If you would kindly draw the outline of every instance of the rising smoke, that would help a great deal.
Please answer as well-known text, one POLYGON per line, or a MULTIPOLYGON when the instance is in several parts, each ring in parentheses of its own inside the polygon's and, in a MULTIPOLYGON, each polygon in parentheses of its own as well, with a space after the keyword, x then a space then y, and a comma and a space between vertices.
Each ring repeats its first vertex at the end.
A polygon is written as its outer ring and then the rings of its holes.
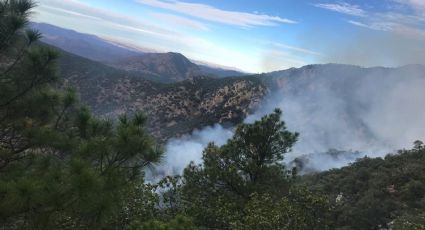
MULTIPOLYGON (((307 171, 320 171, 343 166, 362 156, 379 157, 402 148, 409 148, 412 142, 418 139, 425 140, 425 67, 413 65, 395 69, 389 68, 364 68, 342 65, 314 65, 272 73, 268 76, 270 85, 281 85, 273 88, 271 93, 264 99, 260 108, 251 115, 246 118, 245 122, 250 123, 264 115, 272 112, 275 107, 283 110, 283 119, 286 123, 289 130, 299 132, 300 138, 292 152, 288 154, 285 160, 288 164, 301 159, 307 171), (344 150, 339 154, 328 154, 329 149, 344 150)), ((208 127, 180 139, 174 139, 169 141, 166 146, 166 163, 159 169, 165 174, 179 174, 190 161, 201 162, 202 150, 210 141, 222 146, 232 135, 233 131, 217 125, 212 127, 208 127)))
POLYGON ((230 129, 226 129, 217 123, 216 125, 206 127, 201 130, 196 130, 190 135, 186 135, 180 138, 175 138, 168 141, 165 147, 165 158, 162 162, 162 164, 157 167, 155 171, 155 177, 169 175, 175 175, 180 174, 187 165, 192 161, 198 164, 202 162, 202 151, 211 141, 220 146, 226 143, 233 135, 233 131, 230 129))

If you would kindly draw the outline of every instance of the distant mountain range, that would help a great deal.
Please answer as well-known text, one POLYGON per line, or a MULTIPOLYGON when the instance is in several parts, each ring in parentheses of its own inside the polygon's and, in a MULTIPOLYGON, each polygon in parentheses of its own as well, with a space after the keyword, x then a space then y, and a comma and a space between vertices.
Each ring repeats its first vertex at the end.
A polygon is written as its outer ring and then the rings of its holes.
POLYGON ((77 32, 52 25, 43 23, 37 23, 33 22, 30 26, 40 31, 43 35, 42 41, 48 44, 59 48, 70 53, 122 69, 137 72, 145 73, 151 76, 151 80, 156 80, 162 82, 174 82, 186 80, 198 76, 206 76, 219 78, 223 77, 238 76, 246 75, 246 74, 235 70, 220 68, 194 63, 183 55, 179 53, 150 53, 123 46, 106 40, 96 36, 77 32))
POLYGON ((57 47, 68 52, 93 60, 107 63, 116 61, 118 59, 125 58, 131 56, 139 55, 141 51, 120 47, 99 37, 92 35, 77 32, 73 30, 66 29, 49 24, 32 22, 30 26, 35 29, 39 30, 43 36, 41 40, 46 43, 57 47))
MULTIPOLYGON (((384 122, 401 120, 405 116, 412 116, 414 108, 422 99, 412 100, 412 95, 423 95, 417 88, 425 81, 425 66, 413 65, 397 68, 362 68, 357 66, 332 64, 320 65, 311 65, 259 75, 222 78, 196 77, 174 83, 162 83, 155 80, 157 76, 149 72, 132 71, 116 68, 69 53, 61 50, 62 54, 59 63, 65 85, 75 87, 79 92, 83 103, 91 107, 96 114, 111 117, 127 112, 144 111, 149 115, 150 129, 160 141, 192 132, 192 130, 217 123, 234 125, 256 111, 269 111, 276 107, 284 108, 285 117, 296 131, 300 132, 308 139, 321 141, 302 145, 313 149, 319 146, 342 148, 349 145, 346 140, 351 144, 361 143, 370 144, 388 137, 388 141, 392 140, 392 132, 387 133, 382 127, 389 126, 384 122), (339 138, 327 134, 331 127, 339 127, 333 131, 339 138), (393 112, 396 107, 410 115, 393 112)), ((174 56, 179 54, 170 54, 165 57, 174 56)), ((153 56, 154 62, 159 57, 153 56)), ((193 70, 199 70, 193 65, 193 70)))
MULTIPOLYGON (((283 108, 285 117, 291 129, 298 131, 303 135, 299 146, 319 151, 326 147, 358 150, 364 145, 372 145, 378 141, 390 146, 397 146, 423 136, 416 128, 425 126, 423 115, 423 105, 425 78, 425 65, 410 65, 398 68, 387 68, 383 67, 363 68, 358 66, 334 64, 311 65, 263 74, 221 78, 210 72, 219 71, 228 71, 234 75, 232 70, 210 69, 196 64, 179 53, 142 53, 114 45, 94 36, 81 34, 59 39, 63 34, 52 39, 56 34, 46 34, 44 41, 54 45, 53 41, 68 40, 77 43, 83 40, 88 41, 86 50, 92 49, 92 52, 112 52, 117 48, 119 54, 107 61, 96 61, 78 48, 72 52, 64 51, 58 42, 58 49, 62 54, 59 61, 61 73, 64 79, 64 85, 75 87, 80 93, 82 103, 90 106, 96 114, 113 118, 124 112, 144 111, 150 116, 149 127, 158 139, 163 141, 169 138, 189 133, 194 129, 217 123, 235 125, 252 113, 268 112, 277 107, 283 108), (407 133, 401 137, 396 133, 403 130, 407 133), (112 47, 107 49, 101 49, 102 46, 112 47), (306 144, 303 140, 311 141, 306 144)), ((68 49, 79 46, 63 46, 68 49)))

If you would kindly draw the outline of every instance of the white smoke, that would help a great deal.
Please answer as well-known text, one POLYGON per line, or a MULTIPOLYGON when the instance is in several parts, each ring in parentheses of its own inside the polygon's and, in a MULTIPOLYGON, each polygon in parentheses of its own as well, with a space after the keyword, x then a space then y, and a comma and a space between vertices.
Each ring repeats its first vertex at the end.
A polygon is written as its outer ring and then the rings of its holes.
MULTIPOLYGON (((246 118, 245 122, 250 123, 271 112, 277 107, 283 110, 283 120, 287 123, 288 130, 300 133, 300 138, 294 147, 292 152, 287 155, 285 160, 288 164, 297 158, 304 159, 305 168, 311 171, 320 171, 344 166, 363 156, 379 157, 402 148, 409 148, 412 142, 418 139, 425 140, 425 68, 412 66, 407 68, 393 69, 378 68, 374 69, 365 69, 348 66, 331 65, 300 68, 294 77, 286 72, 274 76, 283 80, 285 84, 271 93, 268 97, 263 100, 261 108, 246 118), (327 154, 329 149, 343 150, 345 154, 333 155, 327 154), (359 73, 349 75, 355 70, 359 73)), ((217 125, 213 127, 208 127, 182 138, 170 140, 166 146, 166 162, 160 169, 165 174, 179 174, 189 162, 201 163, 202 151, 210 141, 220 145, 224 144, 233 134, 232 130, 217 125)))
POLYGON ((165 158, 162 162, 162 164, 157 167, 155 173, 161 176, 168 175, 174 175, 181 174, 184 168, 192 161, 198 164, 202 162, 202 153, 204 149, 210 142, 214 142, 218 146, 224 145, 233 135, 233 130, 224 128, 221 125, 217 124, 215 125, 206 127, 201 130, 196 130, 190 135, 186 135, 180 138, 169 139, 165 147, 165 158))

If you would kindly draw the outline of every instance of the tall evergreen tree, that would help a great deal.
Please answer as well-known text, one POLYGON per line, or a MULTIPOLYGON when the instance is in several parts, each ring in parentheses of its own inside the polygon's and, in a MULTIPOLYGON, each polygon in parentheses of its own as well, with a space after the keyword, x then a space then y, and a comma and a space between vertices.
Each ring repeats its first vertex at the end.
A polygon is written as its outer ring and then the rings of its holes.
POLYGON ((221 147, 211 144, 204 150, 203 159, 203 165, 189 165, 184 172, 182 196, 188 215, 192 217, 197 225, 215 229, 301 229, 296 227, 302 222, 326 225, 323 216, 329 211, 326 200, 309 193, 310 198, 292 186, 293 175, 291 170, 286 170, 282 162, 286 153, 291 150, 298 137, 297 133, 289 132, 281 119, 281 110, 276 111, 251 124, 242 124, 237 127, 234 137, 221 147), (324 212, 318 216, 312 207, 324 212))

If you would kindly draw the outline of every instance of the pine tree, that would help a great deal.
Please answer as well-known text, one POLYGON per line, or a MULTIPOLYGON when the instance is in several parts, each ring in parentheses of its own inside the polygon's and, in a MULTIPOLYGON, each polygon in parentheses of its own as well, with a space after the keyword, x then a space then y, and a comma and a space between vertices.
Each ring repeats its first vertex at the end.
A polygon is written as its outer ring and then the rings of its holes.
POLYGON ((315 213, 315 209, 323 211, 322 215, 326 215, 327 207, 327 202, 320 196, 308 193, 300 193, 298 188, 293 187, 293 175, 291 170, 286 170, 283 163, 284 155, 291 150, 299 135, 287 130, 284 122, 280 120, 282 111, 277 110, 252 124, 241 124, 236 129, 234 137, 221 147, 211 144, 204 150, 203 159, 203 165, 189 165, 184 172, 182 194, 187 214, 192 217, 197 225, 215 229, 301 229, 293 227, 301 226, 301 222, 317 224, 324 220, 315 213))
POLYGON ((124 115, 116 122, 95 118, 87 108, 78 106, 75 90, 69 89, 62 90, 57 87, 60 83, 56 65, 58 54, 47 47, 36 42, 42 35, 38 32, 27 28, 28 22, 34 3, 29 0, 0 0, 0 166, 0 225, 10 229, 96 229, 108 226, 122 226, 131 222, 117 219, 132 201, 128 199, 128 193, 143 184, 143 168, 152 163, 158 162, 161 156, 161 152, 145 129, 146 117, 138 112, 130 117, 124 115))

